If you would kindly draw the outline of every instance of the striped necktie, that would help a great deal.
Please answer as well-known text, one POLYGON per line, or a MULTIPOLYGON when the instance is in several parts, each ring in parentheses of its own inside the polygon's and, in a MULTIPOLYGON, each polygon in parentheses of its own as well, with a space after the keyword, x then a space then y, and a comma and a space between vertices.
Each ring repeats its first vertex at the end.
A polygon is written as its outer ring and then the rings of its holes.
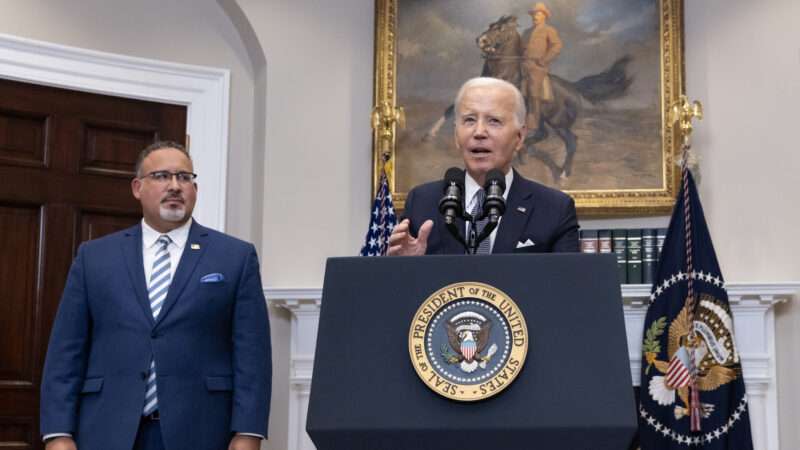
MULTIPOLYGON (((485 198, 485 193, 484 189, 479 189, 474 196, 474 202, 471 215, 476 218, 481 215, 485 198)), ((487 236, 487 238, 480 243, 475 254, 491 254, 491 236, 487 236)), ((487 224, 488 222, 488 216, 474 223, 476 231, 476 235, 479 236, 487 224)))
MULTIPOLYGON (((154 319, 156 319, 161 311, 170 285, 171 277, 171 268, 170 255, 168 247, 171 241, 168 235, 161 235, 156 242, 161 245, 157 250, 148 286, 148 293, 151 309, 154 319)), ((145 405, 143 411, 143 415, 149 415, 158 409, 155 360, 151 359, 150 369, 146 383, 145 405)))

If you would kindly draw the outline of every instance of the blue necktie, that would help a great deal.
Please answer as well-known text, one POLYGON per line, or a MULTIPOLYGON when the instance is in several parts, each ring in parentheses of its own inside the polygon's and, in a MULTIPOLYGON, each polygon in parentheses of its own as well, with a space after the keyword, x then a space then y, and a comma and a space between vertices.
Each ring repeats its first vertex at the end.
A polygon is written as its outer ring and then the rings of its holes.
MULTIPOLYGON (((168 246, 172 240, 166 235, 161 235, 156 242, 161 245, 157 250, 148 286, 148 293, 151 309, 154 319, 157 318, 163 306, 170 285, 171 277, 171 267, 170 256, 168 246)), ((143 411, 143 415, 149 415, 158 409, 155 360, 151 358, 151 363, 146 385, 145 405, 143 411)))
MULTIPOLYGON (((472 209, 471 214, 475 219, 481 215, 485 198, 485 193, 484 189, 479 189, 474 196, 475 200, 472 209)), ((491 242, 491 236, 487 236, 487 238, 481 242, 478 246, 476 254, 490 254, 491 250, 490 246, 491 242)), ((476 227, 476 236, 479 236, 487 224, 488 222, 488 217, 486 217, 472 224, 476 227)))

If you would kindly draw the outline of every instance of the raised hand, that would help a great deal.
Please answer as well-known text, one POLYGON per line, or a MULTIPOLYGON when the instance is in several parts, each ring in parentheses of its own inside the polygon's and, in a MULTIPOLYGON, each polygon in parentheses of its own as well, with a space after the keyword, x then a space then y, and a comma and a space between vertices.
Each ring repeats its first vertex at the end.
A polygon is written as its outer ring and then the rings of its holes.
POLYGON ((424 255, 427 248, 427 243, 428 237, 433 227, 433 220, 426 220, 420 228, 416 239, 410 234, 410 221, 405 219, 395 227, 389 239, 389 247, 386 255, 395 256, 417 256, 424 255))

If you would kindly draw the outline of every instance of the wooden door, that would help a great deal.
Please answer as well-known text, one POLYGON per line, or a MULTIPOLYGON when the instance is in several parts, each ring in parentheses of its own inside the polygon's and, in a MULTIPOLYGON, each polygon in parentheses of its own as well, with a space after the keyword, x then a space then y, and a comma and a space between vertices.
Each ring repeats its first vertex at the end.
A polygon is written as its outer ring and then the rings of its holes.
POLYGON ((39 433, 39 384, 51 328, 71 262, 80 243, 135 224, 141 218, 140 205, 131 195, 130 184, 139 150, 158 139, 184 141, 186 126, 186 107, 85 93, 0 79, 0 448, 11 450, 43 448, 39 433))

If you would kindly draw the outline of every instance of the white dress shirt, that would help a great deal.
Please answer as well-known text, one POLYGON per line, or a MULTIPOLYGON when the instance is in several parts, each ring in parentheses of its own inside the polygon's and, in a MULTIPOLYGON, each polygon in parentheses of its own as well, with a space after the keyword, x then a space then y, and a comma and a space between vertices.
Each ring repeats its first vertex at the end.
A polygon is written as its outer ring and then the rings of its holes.
MULTIPOLYGON (((482 187, 467 172, 465 178, 465 198, 469 200, 466 206, 466 210, 469 214, 472 212, 476 202, 476 195, 482 187)), ((505 175, 505 183, 506 187, 502 197, 507 200, 508 195, 513 179, 513 169, 510 169, 505 175)), ((493 248, 496 235, 499 228, 502 217, 501 217, 497 227, 492 232, 489 237, 490 243, 490 253, 493 248)), ((465 229, 465 236, 469 236, 469 223, 467 223, 465 229)))
POLYGON ((161 233, 149 226, 143 218, 141 223, 142 227, 143 263, 145 275, 145 283, 149 285, 149 282, 157 252, 160 247, 158 243, 158 238, 163 235, 167 235, 171 240, 168 246, 170 258, 170 276, 173 278, 187 241, 190 228, 193 220, 189 219, 185 224, 166 233, 161 233))

